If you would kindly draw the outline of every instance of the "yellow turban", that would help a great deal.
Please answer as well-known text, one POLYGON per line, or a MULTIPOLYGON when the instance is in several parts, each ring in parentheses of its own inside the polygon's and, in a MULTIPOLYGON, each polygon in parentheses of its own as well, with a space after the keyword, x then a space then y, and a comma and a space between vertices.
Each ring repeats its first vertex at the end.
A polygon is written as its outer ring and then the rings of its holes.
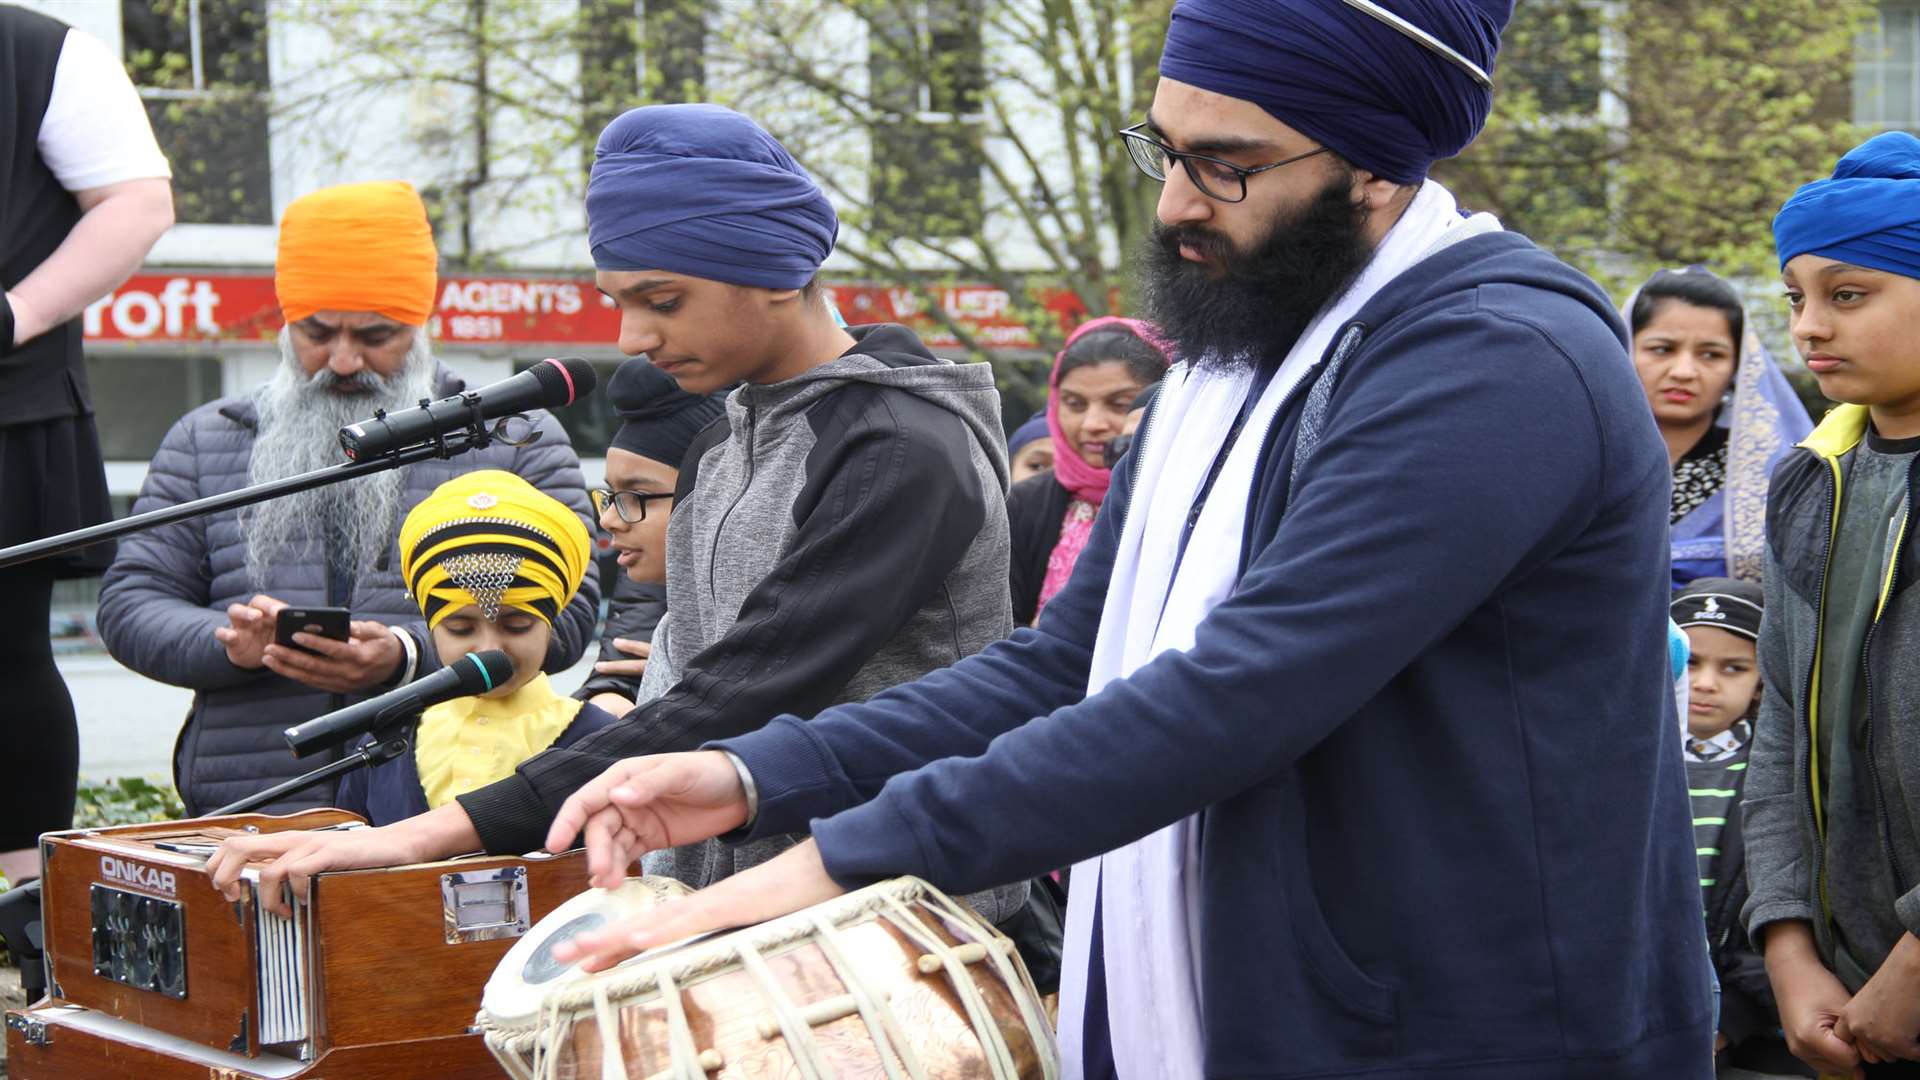
POLYGON ((590 538, 578 514, 513 473, 482 469, 447 481, 411 510, 400 527, 399 543, 401 566, 409 588, 431 627, 466 605, 478 605, 489 620, 504 606, 523 608, 551 624, 579 588, 590 562, 590 538))
POLYGON ((423 203, 411 185, 402 181, 377 181, 334 186, 313 192, 290 203, 281 222, 275 272, 275 289, 286 321, 294 323, 321 310, 372 311, 409 326, 424 325, 435 308, 437 254, 423 203))

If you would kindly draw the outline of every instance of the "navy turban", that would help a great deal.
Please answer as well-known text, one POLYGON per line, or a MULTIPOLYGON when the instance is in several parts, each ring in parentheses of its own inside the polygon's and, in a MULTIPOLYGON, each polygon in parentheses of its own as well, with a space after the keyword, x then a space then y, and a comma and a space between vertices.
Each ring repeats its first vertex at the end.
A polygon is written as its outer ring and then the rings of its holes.
MULTIPOLYGON (((1390 26, 1340 0, 1180 0, 1174 8, 1160 67, 1162 76, 1257 105, 1361 169, 1398 184, 1421 182, 1434 161, 1455 156, 1475 138, 1489 114, 1493 92, 1452 62, 1390 26)), ((1454 49, 1490 75, 1499 46, 1499 34, 1512 12, 1512 0, 1376 0, 1379 4, 1454 49)))
POLYGON ((1920 140, 1903 131, 1877 135, 1842 157, 1831 178, 1804 185, 1783 205, 1773 224, 1781 267, 1798 255, 1810 253, 1835 260, 1920 279, 1920 140))
POLYGON ((799 288, 809 282, 833 249, 839 222, 827 197, 784 148, 751 118, 711 103, 637 107, 614 120, 599 137, 586 198, 590 248, 597 268, 604 270, 661 270, 740 285, 777 289, 799 288))

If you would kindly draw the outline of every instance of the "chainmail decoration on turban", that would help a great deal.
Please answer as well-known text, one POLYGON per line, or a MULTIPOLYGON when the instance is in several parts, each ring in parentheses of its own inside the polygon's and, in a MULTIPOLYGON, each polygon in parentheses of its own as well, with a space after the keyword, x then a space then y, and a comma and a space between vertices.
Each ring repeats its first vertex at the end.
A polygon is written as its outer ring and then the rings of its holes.
POLYGON ((520 557, 496 552, 468 552, 444 559, 441 565, 452 582, 472 596, 480 608, 484 617, 490 621, 496 620, 505 595, 516 579, 518 570, 524 560, 520 557))

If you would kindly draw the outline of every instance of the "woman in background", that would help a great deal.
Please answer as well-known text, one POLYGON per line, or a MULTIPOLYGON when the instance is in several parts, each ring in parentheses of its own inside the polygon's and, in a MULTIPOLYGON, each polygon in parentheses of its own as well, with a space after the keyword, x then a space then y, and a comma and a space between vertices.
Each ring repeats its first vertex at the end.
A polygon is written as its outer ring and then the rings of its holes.
POLYGON ((1107 457, 1110 442, 1122 436, 1133 400, 1162 377, 1169 363, 1149 324, 1133 319, 1106 316, 1084 323, 1074 331, 1057 357, 1051 378, 1047 418, 1054 459, 1053 468, 1015 484, 1009 493, 1008 510, 1012 541, 1010 569, 1013 616, 1016 626, 1031 626, 1048 600, 1065 584, 1090 533, 1093 520, 1111 480, 1107 457))
POLYGON ((1797 396, 1748 325, 1741 302, 1730 284, 1703 269, 1657 271, 1628 302, 1627 314, 1633 335, 1633 357, 1673 465, 1671 582, 1676 589, 1699 577, 1729 577, 1758 582, 1764 537, 1766 496, 1773 467, 1813 427, 1797 396))

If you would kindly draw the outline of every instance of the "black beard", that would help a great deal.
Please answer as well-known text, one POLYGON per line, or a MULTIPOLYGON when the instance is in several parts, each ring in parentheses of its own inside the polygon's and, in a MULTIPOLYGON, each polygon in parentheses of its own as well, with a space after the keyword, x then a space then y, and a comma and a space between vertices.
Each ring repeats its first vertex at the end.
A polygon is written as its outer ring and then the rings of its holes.
POLYGON ((1301 209, 1285 219, 1276 219, 1254 252, 1242 253, 1225 237, 1204 227, 1155 225, 1144 252, 1143 296, 1147 317, 1174 346, 1176 355, 1191 362, 1196 370, 1231 371, 1281 362, 1318 312, 1346 291, 1372 257, 1374 244, 1366 238, 1367 210, 1352 199, 1350 178, 1340 177, 1331 182, 1301 209), (1183 245, 1207 258, 1200 264, 1180 256, 1183 245))

